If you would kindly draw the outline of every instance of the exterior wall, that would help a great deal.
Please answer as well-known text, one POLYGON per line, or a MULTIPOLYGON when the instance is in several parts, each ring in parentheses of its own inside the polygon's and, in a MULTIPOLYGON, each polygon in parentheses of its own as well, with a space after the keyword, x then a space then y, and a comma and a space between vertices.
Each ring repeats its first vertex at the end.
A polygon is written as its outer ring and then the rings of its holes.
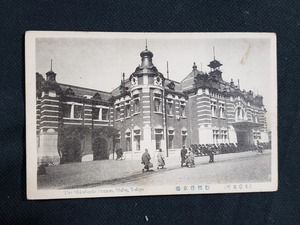
POLYGON ((200 121, 198 121, 198 115, 197 110, 199 107, 197 104, 197 99, 198 95, 191 94, 190 96, 189 94, 189 99, 187 103, 188 115, 188 128, 190 140, 191 145, 192 144, 199 143, 199 138, 198 129, 200 121))
POLYGON ((37 108, 40 110, 37 110, 37 115, 40 119, 40 123, 37 128, 39 129, 38 132, 39 136, 38 143, 38 164, 51 162, 57 164, 59 163, 60 158, 57 149, 57 140, 58 136, 57 129, 58 127, 60 110, 59 97, 55 95, 52 97, 47 94, 43 93, 42 98, 37 100, 37 108))
POLYGON ((209 89, 205 88, 207 89, 198 89, 197 96, 197 102, 195 111, 197 112, 198 127, 199 143, 200 144, 205 144, 212 143, 213 139, 212 140, 213 135, 212 130, 212 123, 211 104, 211 100, 209 92, 209 89))

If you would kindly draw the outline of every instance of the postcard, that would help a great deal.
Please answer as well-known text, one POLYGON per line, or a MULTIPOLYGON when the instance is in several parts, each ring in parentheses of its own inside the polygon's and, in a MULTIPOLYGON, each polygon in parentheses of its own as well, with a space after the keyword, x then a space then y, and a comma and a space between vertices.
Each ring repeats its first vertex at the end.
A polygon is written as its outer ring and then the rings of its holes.
POLYGON ((25 38, 26 124, 27 198, 31 200, 45 199, 140 196, 256 192, 277 191, 278 181, 277 118, 277 85, 276 34, 272 33, 129 33, 83 32, 28 31, 25 38))

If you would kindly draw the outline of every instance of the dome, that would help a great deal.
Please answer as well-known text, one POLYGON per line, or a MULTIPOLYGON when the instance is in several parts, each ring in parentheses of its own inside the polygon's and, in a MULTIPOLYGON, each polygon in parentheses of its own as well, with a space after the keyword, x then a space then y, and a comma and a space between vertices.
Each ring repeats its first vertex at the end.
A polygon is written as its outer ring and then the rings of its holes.
POLYGON ((142 58, 147 57, 152 58, 153 57, 153 53, 150 51, 148 51, 147 47, 145 50, 140 53, 140 55, 142 58))

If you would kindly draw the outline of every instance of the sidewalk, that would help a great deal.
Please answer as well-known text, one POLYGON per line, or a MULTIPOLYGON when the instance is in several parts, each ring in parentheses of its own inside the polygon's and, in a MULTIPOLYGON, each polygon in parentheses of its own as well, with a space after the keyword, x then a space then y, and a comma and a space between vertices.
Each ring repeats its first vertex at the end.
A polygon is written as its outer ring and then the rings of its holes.
MULTIPOLYGON (((76 188, 80 188, 98 186, 112 183, 119 180, 120 182, 142 178, 148 175, 150 173, 142 173, 143 166, 139 160, 123 160, 119 161, 113 160, 103 160, 97 161, 75 163, 46 167, 47 173, 46 175, 38 176, 38 189, 53 189, 76 188)), ((249 151, 250 152, 232 153, 219 155, 215 155, 215 162, 230 161, 232 160, 259 156, 259 154, 255 152, 249 151)), ((180 160, 181 162, 180 155, 177 157, 165 158, 167 170, 181 169, 180 160)), ((195 161, 196 167, 207 164, 209 160, 209 156, 203 156, 201 157, 195 157, 195 161)), ((156 172, 157 163, 155 158, 150 161, 154 164, 154 169, 156 172)), ((271 154, 271 150, 264 150, 264 154, 271 154)))

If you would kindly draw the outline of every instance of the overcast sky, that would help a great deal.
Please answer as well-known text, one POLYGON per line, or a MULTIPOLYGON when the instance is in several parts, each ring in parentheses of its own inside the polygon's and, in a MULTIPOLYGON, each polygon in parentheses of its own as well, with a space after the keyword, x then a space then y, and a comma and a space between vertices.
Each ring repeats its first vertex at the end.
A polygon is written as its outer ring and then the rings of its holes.
POLYGON ((170 78, 179 82, 192 71, 193 62, 195 62, 200 71, 202 65, 202 70, 209 72, 208 64, 213 58, 213 47, 215 47, 215 57, 222 63, 223 79, 228 81, 232 78, 236 84, 239 78, 241 89, 250 90, 256 93, 263 95, 266 108, 271 107, 271 94, 270 80, 275 75, 271 74, 270 43, 269 39, 246 39, 194 38, 186 39, 178 37, 174 38, 168 38, 157 35, 154 38, 149 35, 145 34, 138 37, 130 38, 126 37, 102 38, 38 38, 36 42, 36 71, 44 75, 50 68, 50 60, 53 59, 53 70, 57 75, 57 82, 106 91, 110 92, 120 84, 121 75, 124 71, 127 79, 132 74, 141 61, 140 54, 145 48, 145 39, 148 38, 148 49, 154 54, 153 63, 162 74, 166 77, 167 65, 167 60, 169 63, 169 72, 170 78))

